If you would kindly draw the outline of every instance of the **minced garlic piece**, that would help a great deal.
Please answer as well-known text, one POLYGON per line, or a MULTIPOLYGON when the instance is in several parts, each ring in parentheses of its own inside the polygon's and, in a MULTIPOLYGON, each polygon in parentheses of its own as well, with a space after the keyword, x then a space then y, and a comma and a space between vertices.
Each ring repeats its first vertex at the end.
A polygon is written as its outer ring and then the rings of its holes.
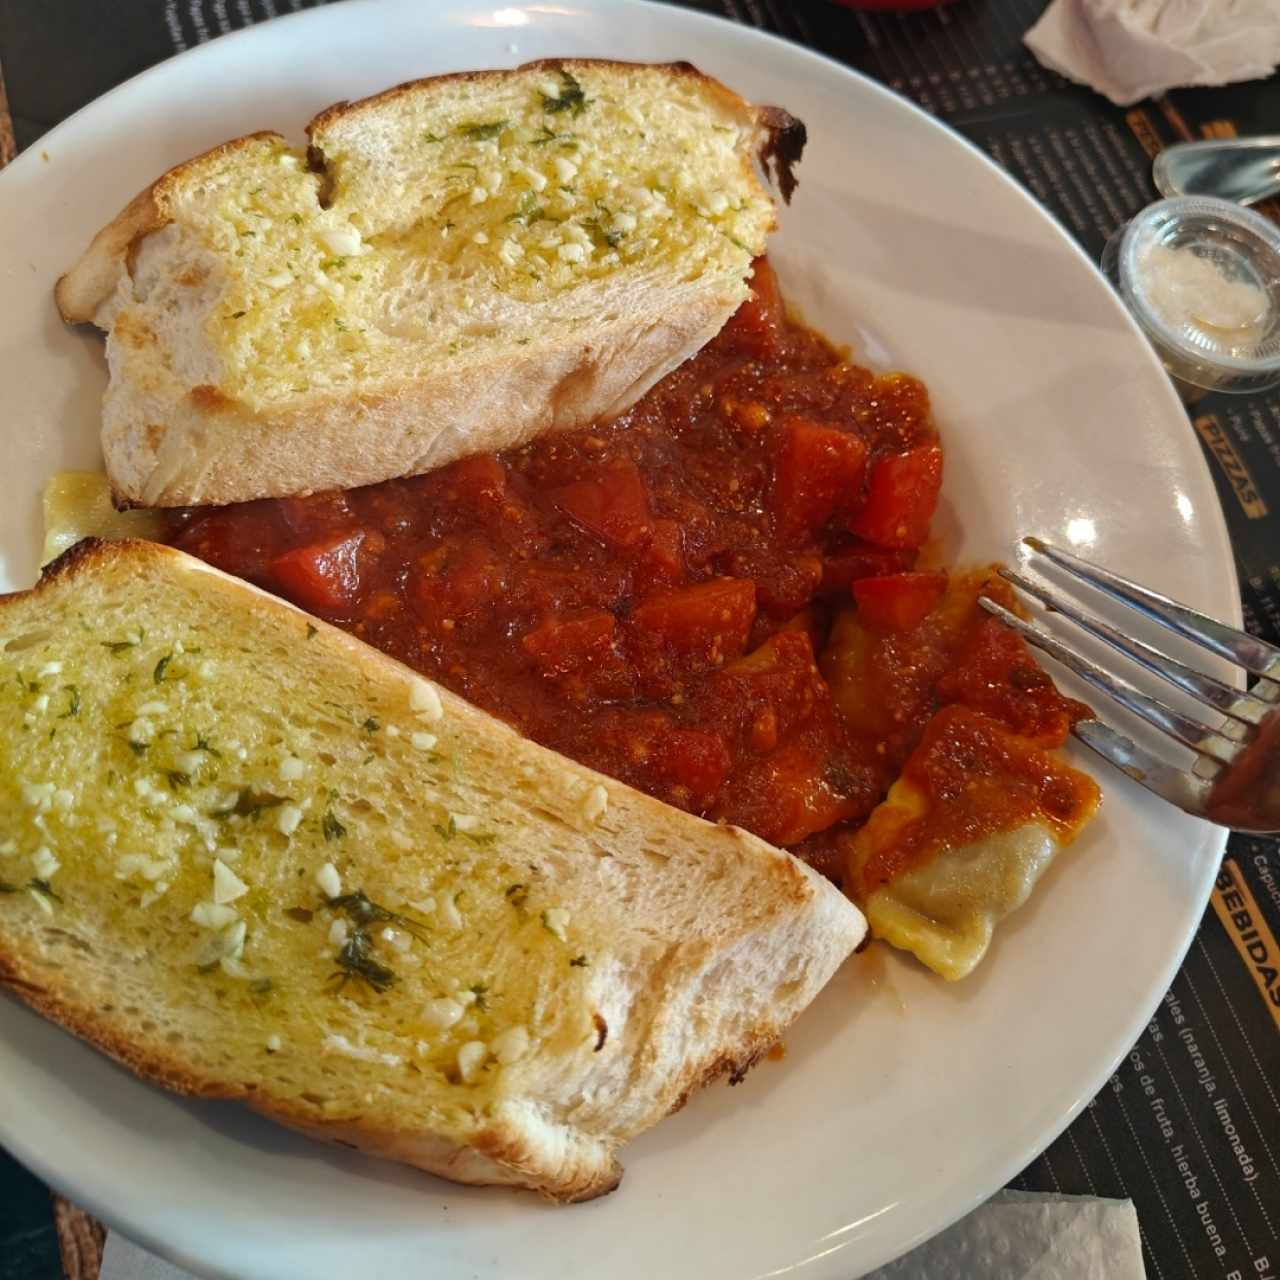
POLYGON ((457 1024, 464 1015, 464 1007, 459 1001, 446 997, 428 1001, 424 1013, 425 1021, 435 1029, 447 1030, 457 1024))
POLYGON ((286 804, 279 807, 276 823, 277 828, 284 836, 291 836, 297 829, 303 817, 303 812, 298 806, 286 804))
POLYGON ((602 819, 607 810, 609 797, 606 788, 601 784, 596 784, 587 792, 582 805, 582 813, 587 822, 595 823, 602 819))
POLYGON ((416 678, 410 682, 409 695, 410 709, 428 721, 438 721, 444 716, 443 705, 436 688, 424 680, 416 678))
POLYGON ((281 780, 286 782, 300 780, 305 774, 305 763, 296 756, 286 756, 280 763, 278 774, 281 780))
POLYGON ((469 1041, 459 1048, 457 1058, 459 1072, 463 1081, 469 1083, 475 1079, 483 1065, 488 1055, 487 1045, 480 1041, 469 1041))
POLYGON ((568 909, 561 907, 553 907, 544 911, 542 917, 544 925, 550 932, 562 941, 567 939, 567 928, 571 918, 568 909))
POLYGON ((496 1035, 490 1043, 490 1050, 500 1064, 509 1065, 517 1061, 527 1053, 530 1041, 528 1032, 524 1026, 515 1025, 496 1035))
POLYGON ((248 885, 243 881, 219 858, 215 858, 213 865, 213 900, 215 904, 224 905, 236 900, 248 892, 248 885))
POLYGON ((341 879, 337 870, 333 863, 327 862, 320 868, 315 877, 315 884, 326 897, 331 899, 341 896, 342 888, 341 879))
POLYGON ((193 923, 200 927, 215 930, 219 930, 231 925, 237 920, 238 914, 232 906, 210 902, 199 902, 192 910, 190 918, 193 923))

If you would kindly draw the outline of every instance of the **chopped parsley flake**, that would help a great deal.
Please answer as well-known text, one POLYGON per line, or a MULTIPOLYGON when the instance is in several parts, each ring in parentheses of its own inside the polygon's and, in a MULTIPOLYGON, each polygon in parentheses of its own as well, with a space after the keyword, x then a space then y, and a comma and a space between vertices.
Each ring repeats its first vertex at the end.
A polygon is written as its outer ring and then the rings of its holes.
POLYGON ((340 992, 353 977, 361 981, 380 994, 390 988, 397 980, 394 971, 377 961, 371 954, 372 943, 366 930, 355 928, 335 959, 339 969, 331 976, 338 981, 338 988, 340 992))
POLYGON ((27 887, 31 890, 37 892, 55 902, 60 903, 64 900, 51 886, 47 880, 39 878, 32 878, 28 883, 27 887))
POLYGON ((479 141, 488 140, 498 137, 508 124, 508 120, 498 120, 498 121, 470 123, 459 126, 455 132, 469 139, 479 141))
POLYGON ((157 663, 153 671, 153 680, 156 685, 160 684, 164 679, 168 668, 172 660, 173 654, 165 654, 157 663))
POLYGON ((620 231, 605 228, 599 219, 595 218, 583 219, 583 226, 597 243, 602 241, 613 249, 618 246, 624 238, 624 234, 620 231))
POLYGON ((326 904, 331 910, 343 912, 353 924, 350 935, 337 956, 338 970, 331 976, 338 981, 340 991, 353 976, 378 992, 386 991, 396 980, 395 973, 372 956, 373 941, 368 929, 371 924, 384 922, 398 926, 420 941, 424 939, 424 924, 387 909, 372 901, 360 890, 353 893, 329 899, 326 904))
POLYGON ((212 812, 213 817, 223 819, 233 816, 256 818, 264 811, 284 804, 288 798, 254 790, 250 787, 242 787, 234 804, 228 808, 212 812))
POLYGON ((522 197, 515 211, 504 220, 511 222, 516 222, 527 226, 546 217, 545 209, 538 202, 536 194, 532 191, 527 191, 522 197))
POLYGON ((566 138, 572 135, 559 135, 544 125, 540 128, 540 133, 531 140, 531 145, 536 146, 546 145, 552 142, 566 138))
POLYGON ((426 927, 422 922, 390 910, 370 900, 363 890, 357 890, 351 893, 328 899, 326 905, 332 910, 344 913, 354 925, 361 927, 374 923, 384 923, 398 926, 419 940, 424 940, 426 927))
POLYGON ((562 83, 559 97, 552 97, 545 94, 541 95, 543 110, 548 113, 556 114, 567 111, 574 117, 579 116, 588 104, 588 100, 578 80, 568 70, 560 69, 559 73, 562 83))

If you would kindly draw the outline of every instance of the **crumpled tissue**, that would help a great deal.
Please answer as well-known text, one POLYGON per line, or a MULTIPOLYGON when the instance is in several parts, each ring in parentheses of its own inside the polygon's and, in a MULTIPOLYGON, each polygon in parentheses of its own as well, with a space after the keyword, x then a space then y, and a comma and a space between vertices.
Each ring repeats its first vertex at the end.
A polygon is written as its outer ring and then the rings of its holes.
POLYGON ((1089 85, 1116 104, 1126 106, 1174 87, 1212 86, 1268 76, 1280 61, 1280 4, 1275 0, 1055 0, 1026 35, 1024 41, 1042 64, 1072 80, 1089 85))

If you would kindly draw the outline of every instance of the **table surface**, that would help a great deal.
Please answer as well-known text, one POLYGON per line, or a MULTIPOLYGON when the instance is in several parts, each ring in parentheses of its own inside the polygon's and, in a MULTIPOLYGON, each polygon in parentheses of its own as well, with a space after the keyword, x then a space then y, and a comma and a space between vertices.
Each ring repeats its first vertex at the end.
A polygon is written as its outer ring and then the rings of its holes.
MULTIPOLYGON (((1234 837, 1216 891, 1183 968, 1133 1052, 1073 1126, 1009 1185, 1017 1188, 1132 1198, 1137 1204, 1149 1277, 1261 1278, 1280 1274, 1280 1036, 1280 842, 1234 837)), ((1150 157, 1172 141, 1272 131, 1280 112, 1280 77, 1217 89, 1177 91, 1125 111, 1041 68, 1019 43, 1047 0, 961 0, 949 7, 916 14, 852 12, 826 0, 685 0, 688 5, 804 43, 871 75, 947 121, 1024 182, 1096 259, 1112 230, 1157 196, 1150 179, 1150 157)), ((0 1, 0 165, 86 102, 163 57, 280 12, 312 7, 317 0, 90 0, 0 1)), ((1203 444, 1232 531, 1248 627, 1280 642, 1280 392, 1248 397, 1206 396, 1190 410, 1188 424, 1203 444)), ((0 1280, 97 1276, 103 1230, 0 1151, 0 1280)), ((1280 202, 1262 209, 1280 217, 1280 202)))

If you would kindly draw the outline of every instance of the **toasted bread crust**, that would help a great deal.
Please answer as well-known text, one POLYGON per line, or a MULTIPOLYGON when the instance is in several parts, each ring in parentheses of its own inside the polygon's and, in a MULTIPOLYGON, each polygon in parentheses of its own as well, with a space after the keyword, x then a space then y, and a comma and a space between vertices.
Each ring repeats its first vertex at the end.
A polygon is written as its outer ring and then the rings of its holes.
MULTIPOLYGON (((153 328, 125 298, 142 243, 173 220, 178 193, 240 150, 280 136, 266 131, 230 141, 172 169, 145 190, 96 237, 80 261, 59 281, 54 295, 67 322, 97 322, 110 329, 111 386, 104 409, 103 450, 119 506, 209 505, 361 485, 432 469, 468 454, 517 446, 545 432, 576 429, 621 413, 716 334, 746 294, 741 278, 666 282, 566 334, 518 347, 499 344, 371 385, 308 389, 304 396, 251 404, 209 384, 184 382, 159 322, 153 328)), ((671 63, 655 70, 696 81, 712 104, 743 131, 737 162, 746 186, 760 190, 746 139, 752 138, 759 161, 788 200, 794 187, 792 167, 803 145, 804 127, 778 108, 758 108, 688 63, 671 63)), ((325 208, 326 137, 418 94, 436 94, 442 84, 499 82, 517 72, 650 67, 616 60, 546 59, 509 71, 471 71, 411 81, 360 101, 334 104, 308 123, 308 168, 320 178, 319 204, 325 208)))
MULTIPOLYGON (((712 935, 671 945, 650 959, 633 958, 648 983, 642 1000, 622 992, 621 1014, 596 1012, 597 1042, 573 1066, 578 1093, 560 1113, 540 1094, 512 1099, 465 1138, 434 1131, 420 1113, 396 1125, 347 1114, 335 1116, 304 1095, 283 1092, 247 1061, 230 1069, 174 1046, 135 993, 150 990, 146 956, 112 957, 110 933, 75 933, 74 922, 21 914, 25 894, 0 897, 0 982, 26 1003, 146 1079, 187 1096, 237 1100, 293 1129, 463 1182, 526 1187, 560 1203, 588 1199, 614 1189, 622 1173, 615 1154, 620 1143, 683 1105, 693 1090, 726 1073, 736 1080, 773 1044, 861 936, 863 924, 852 905, 804 866, 735 828, 702 823, 535 746, 442 689, 446 723, 456 733, 490 738, 494 756, 608 786, 613 835, 601 828, 590 839, 631 859, 636 843, 697 839, 696 875, 705 866, 732 880, 751 875, 752 925, 717 916, 712 935), (763 970, 769 983, 785 980, 785 996, 748 1018, 737 1017, 733 1006, 755 992, 743 961, 759 964, 763 955, 779 968, 763 970), (721 1018, 718 1033, 688 1041, 683 1012, 691 1000, 721 1018), (86 945, 100 953, 94 966, 86 962, 86 945), (604 1098, 595 1111, 583 1098, 604 1098)), ((201 590, 224 607, 296 629, 304 617, 298 609, 167 547, 147 542, 85 540, 50 564, 35 587, 0 599, 0 617, 38 628, 55 596, 88 588, 106 574, 125 591, 156 591, 157 572, 188 588, 197 574, 201 590)), ((408 670, 345 633, 320 622, 307 650, 329 653, 371 686, 404 688, 408 670)), ((575 902, 596 891, 599 854, 567 862, 566 827, 549 818, 547 839, 575 902)))
MULTIPOLYGON (((91 323, 97 310, 113 293, 120 267, 138 240, 170 222, 172 191, 204 166, 258 140, 287 141, 275 130, 263 130, 232 139, 172 167, 139 194, 108 224, 99 231, 80 260, 55 283, 55 299, 64 320, 69 323, 91 323)), ((794 164, 798 162, 806 140, 805 126, 780 107, 754 107, 734 91, 688 62, 645 64, 613 59, 553 58, 531 61, 512 69, 519 72, 590 66, 628 69, 647 65, 698 80, 730 110, 746 119, 755 119, 761 131, 759 159, 773 173, 786 203, 795 189, 794 164)), ((361 99, 338 101, 315 115, 304 128, 308 140, 339 121, 349 121, 396 100, 448 82, 478 82, 510 75, 511 71, 494 69, 446 73, 405 82, 361 99)), ((307 151, 313 170, 324 172, 323 150, 313 146, 307 151)))
MULTIPOLYGON (((407 1164, 454 1181, 481 1186, 512 1186, 533 1190, 555 1203, 580 1203, 614 1191, 622 1182, 623 1168, 610 1148, 549 1176, 541 1161, 542 1151, 522 1130, 497 1124, 478 1132, 467 1146, 432 1136, 382 1132, 349 1122, 326 1120, 320 1110, 262 1088, 197 1074, 181 1056, 167 1051, 162 1042, 141 1040, 123 1032, 110 1013, 85 1003, 81 989, 51 986, 50 975, 0 944, 0 984, 34 1011, 87 1042, 141 1078, 181 1096, 243 1102, 263 1116, 314 1139, 407 1164)), ((763 1027, 734 1053, 715 1053, 706 1061, 689 1066, 689 1080, 667 1108, 668 1116, 680 1112, 695 1092, 726 1076, 735 1085, 772 1049, 785 1026, 763 1027)))
POLYGON ((305 128, 308 138, 341 120, 357 119, 361 114, 378 109, 398 99, 447 83, 478 83, 507 77, 514 72, 547 71, 587 67, 625 69, 642 68, 662 70, 674 75, 687 76, 700 80, 732 110, 748 113, 753 109, 749 103, 722 83, 685 61, 656 64, 604 58, 546 58, 523 63, 510 70, 497 68, 445 73, 406 81, 361 99, 340 101, 319 112, 305 128))
POLYGON ((55 300, 62 318, 69 323, 92 323, 98 309, 114 292, 120 271, 142 238, 172 221, 173 192, 184 182, 218 160, 263 140, 286 140, 274 131, 260 131, 225 142, 171 168, 140 193, 109 223, 99 231, 82 257, 55 285, 55 300))
MULTIPOLYGON (((228 504, 252 496, 265 498, 366 485, 394 476, 421 474, 466 454, 516 447, 549 432, 577 429, 624 411, 659 379, 710 340, 724 323, 726 309, 717 297, 703 298, 663 315, 626 316, 610 329, 554 352, 530 348, 531 354, 498 363, 488 360, 405 384, 387 395, 351 399, 338 393, 293 412, 265 415, 206 386, 191 389, 164 423, 152 423, 140 434, 127 422, 106 421, 102 437, 118 508, 228 504), (299 456, 309 458, 309 483, 300 487, 297 477, 299 456), (507 411, 514 404, 539 407, 519 418, 507 411), (247 437, 256 443, 250 452, 236 446, 247 437)), ((157 340, 146 331, 121 333, 117 325, 122 366, 148 357, 157 340)))

